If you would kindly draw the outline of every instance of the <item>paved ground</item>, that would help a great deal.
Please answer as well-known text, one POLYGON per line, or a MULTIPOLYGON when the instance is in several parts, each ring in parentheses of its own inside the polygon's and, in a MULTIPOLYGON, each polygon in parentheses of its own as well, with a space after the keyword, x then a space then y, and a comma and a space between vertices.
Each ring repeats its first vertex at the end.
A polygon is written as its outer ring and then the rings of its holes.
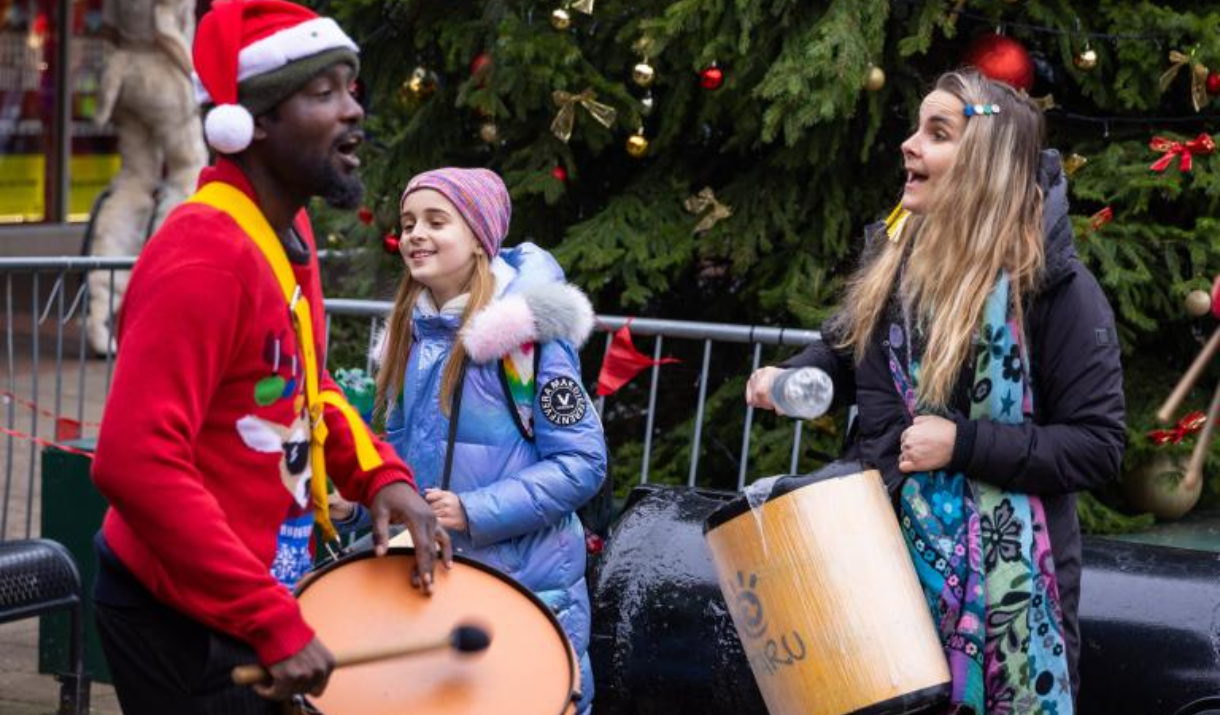
MULTIPOLYGON (((77 358, 76 332, 64 334, 64 348, 74 356, 57 365, 55 352, 56 334, 53 318, 42 325, 40 358, 35 369, 29 332, 3 336, 5 350, 0 356, 0 393, 11 393, 55 414, 58 393, 59 413, 75 421, 82 411, 86 423, 100 419, 108 366, 105 360, 87 360, 82 364, 77 358), (57 385, 56 374, 63 376, 57 385)), ((58 709, 59 685, 53 676, 38 674, 38 619, 28 619, 0 625, 0 715, 50 715, 58 709)), ((6 540, 39 535, 40 503, 40 480, 39 457, 42 448, 25 438, 0 434, 0 513, 6 540)), ((47 415, 38 415, 26 405, 0 395, 0 427, 54 440, 56 420, 47 415)), ((96 683, 91 689, 92 713, 99 715, 119 715, 121 711, 111 687, 96 683)), ((28 316, 16 316, 12 325, 30 325, 28 316)), ((96 434, 96 427, 85 427, 86 435, 96 434)))

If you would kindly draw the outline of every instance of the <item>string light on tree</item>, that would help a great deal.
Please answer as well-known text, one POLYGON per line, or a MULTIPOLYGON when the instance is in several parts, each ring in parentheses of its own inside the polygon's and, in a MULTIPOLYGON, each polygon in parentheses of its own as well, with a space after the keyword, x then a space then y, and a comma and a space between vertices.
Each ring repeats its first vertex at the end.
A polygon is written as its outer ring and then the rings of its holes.
POLYGON ((706 90, 713 91, 718 90, 723 84, 724 78, 724 74, 715 61, 712 64, 701 71, 700 76, 700 83, 702 88, 706 90))
POLYGON ((560 7, 551 12, 551 24, 557 31, 565 31, 569 29, 571 25, 571 16, 567 9, 560 7))
POLYGON ((551 171, 551 176, 561 183, 566 183, 568 178, 567 170, 562 165, 556 165, 551 171))
POLYGON ((864 86, 867 91, 874 92, 880 91, 885 86, 886 78, 884 71, 876 65, 870 64, 866 71, 864 86))

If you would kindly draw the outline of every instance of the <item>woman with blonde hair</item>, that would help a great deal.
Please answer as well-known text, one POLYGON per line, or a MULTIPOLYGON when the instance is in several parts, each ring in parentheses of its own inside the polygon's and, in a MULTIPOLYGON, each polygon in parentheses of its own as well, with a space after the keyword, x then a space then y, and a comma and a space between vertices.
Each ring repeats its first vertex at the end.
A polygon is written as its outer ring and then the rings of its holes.
POLYGON ((1042 150, 1045 120, 1026 94, 967 70, 944 74, 922 102, 917 129, 902 145, 906 175, 901 204, 884 224, 869 228, 862 263, 850 280, 843 306, 823 328, 824 339, 780 366, 763 368, 750 377, 746 400, 769 410, 786 401, 797 369, 820 369, 833 387, 833 404, 858 406, 857 430, 849 455, 879 467, 894 493, 904 534, 954 676, 950 701, 957 713, 1071 713, 1078 685, 1080 540, 1074 493, 1099 486, 1117 475, 1125 443, 1121 366, 1113 315, 1098 284, 1076 255, 1067 213, 1066 185, 1056 152, 1042 150))

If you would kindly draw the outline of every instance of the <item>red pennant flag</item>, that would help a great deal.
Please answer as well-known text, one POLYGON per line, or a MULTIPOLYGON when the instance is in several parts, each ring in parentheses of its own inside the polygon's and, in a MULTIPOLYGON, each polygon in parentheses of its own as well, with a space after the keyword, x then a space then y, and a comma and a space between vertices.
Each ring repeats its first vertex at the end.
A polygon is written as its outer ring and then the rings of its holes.
POLYGON ((655 360, 639 352, 634 346, 628 323, 614 333, 610 346, 606 354, 598 377, 597 392, 599 396, 611 395, 645 369, 656 365, 681 362, 678 358, 668 357, 655 360))

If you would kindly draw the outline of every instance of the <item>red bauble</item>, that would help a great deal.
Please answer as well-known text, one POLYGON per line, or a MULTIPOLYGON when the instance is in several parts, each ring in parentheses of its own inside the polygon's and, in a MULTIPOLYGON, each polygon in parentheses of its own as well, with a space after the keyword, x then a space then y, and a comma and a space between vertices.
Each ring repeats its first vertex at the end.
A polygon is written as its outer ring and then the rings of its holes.
POLYGON ((364 206, 359 208, 357 215, 360 223, 367 226, 372 224, 374 220, 374 214, 368 207, 364 206))
POLYGON ((390 255, 396 255, 399 253, 400 241, 400 237, 390 232, 383 237, 383 250, 390 255))
POLYGON ((1220 73, 1214 71, 1208 73, 1205 85, 1209 95, 1213 96, 1220 95, 1220 73))
POLYGON ((552 177, 562 183, 566 183, 568 176, 565 167, 556 165, 551 172, 552 177))
POLYGON ((995 80, 1005 82, 1018 89, 1028 91, 1032 88, 1034 79, 1034 64, 1026 48, 1018 42, 1008 37, 991 33, 978 36, 968 47, 962 59, 964 64, 974 66, 984 75, 995 80))
POLYGON ((489 70, 492 60, 489 54, 485 53, 481 53, 473 59, 470 68, 471 76, 476 76, 489 70))
POLYGON ((702 87, 707 90, 717 90, 722 86, 724 78, 723 72, 716 64, 704 69, 700 74, 700 82, 702 87))

